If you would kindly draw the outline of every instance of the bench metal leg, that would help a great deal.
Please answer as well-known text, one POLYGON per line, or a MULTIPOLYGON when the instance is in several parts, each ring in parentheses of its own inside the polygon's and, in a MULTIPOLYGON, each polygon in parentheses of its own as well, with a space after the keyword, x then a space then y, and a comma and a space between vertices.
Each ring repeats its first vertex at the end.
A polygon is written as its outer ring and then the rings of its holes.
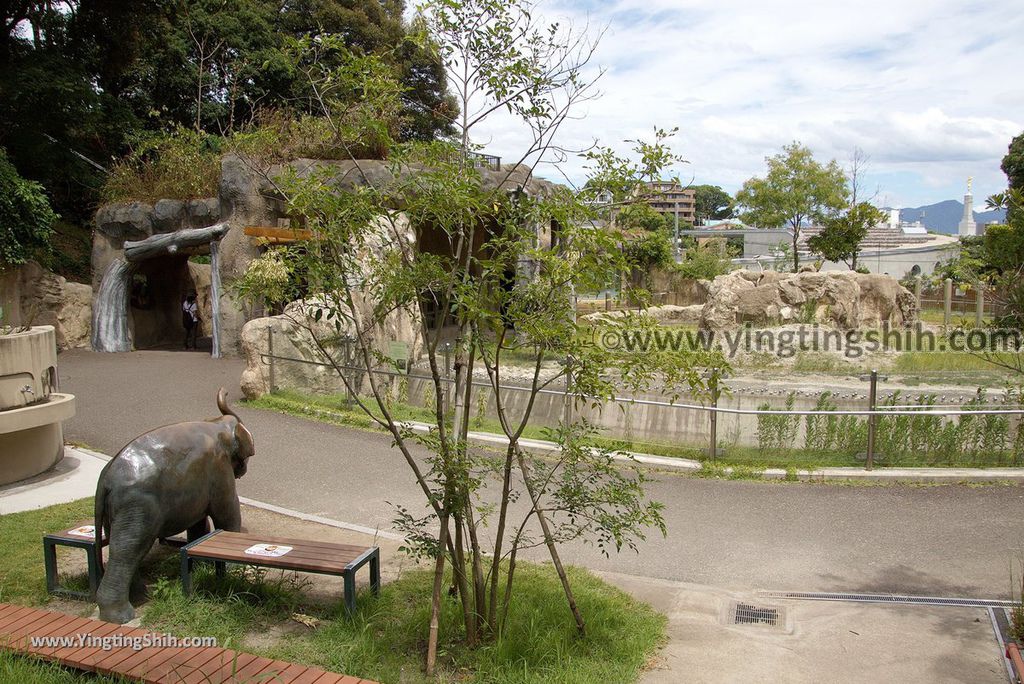
POLYGON ((344 585, 344 599, 347 615, 350 617, 354 616, 356 607, 356 595, 354 571, 348 571, 343 575, 344 585))
POLYGON ((372 593, 376 596, 378 596, 380 592, 380 587, 381 583, 380 578, 380 563, 379 550, 375 550, 369 561, 370 571, 370 580, 372 593))
POLYGON ((57 582, 57 571, 55 543, 51 540, 43 539, 44 551, 44 560, 47 591, 52 594, 59 589, 57 582))
POLYGON ((181 548, 180 553, 182 587, 183 595, 188 596, 192 595, 192 580, 191 573, 193 565, 193 561, 188 555, 186 548, 181 548))
POLYGON ((223 579, 226 574, 226 563, 222 561, 214 561, 215 569, 215 574, 218 579, 223 579))

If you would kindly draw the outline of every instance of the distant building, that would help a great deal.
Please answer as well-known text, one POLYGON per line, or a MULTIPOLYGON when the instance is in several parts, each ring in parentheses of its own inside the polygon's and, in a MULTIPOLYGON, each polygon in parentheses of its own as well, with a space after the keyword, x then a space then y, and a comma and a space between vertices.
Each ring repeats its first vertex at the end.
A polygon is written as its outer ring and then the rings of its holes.
POLYGON ((654 181, 647 184, 647 202, 650 207, 660 214, 667 215, 674 219, 678 215, 679 222, 694 225, 696 221, 695 206, 695 190, 691 188, 685 188, 677 183, 670 181, 654 181))

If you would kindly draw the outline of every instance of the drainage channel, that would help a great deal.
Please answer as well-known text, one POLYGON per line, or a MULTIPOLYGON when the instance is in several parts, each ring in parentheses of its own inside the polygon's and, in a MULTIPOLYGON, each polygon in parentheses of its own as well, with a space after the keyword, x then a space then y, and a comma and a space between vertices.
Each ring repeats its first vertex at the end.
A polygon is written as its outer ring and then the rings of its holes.
POLYGON ((936 606, 996 608, 1010 608, 1016 604, 1012 601, 1004 600, 955 597, 938 597, 907 595, 833 592, 765 591, 758 594, 767 598, 832 601, 860 602, 865 603, 896 604, 927 605, 936 606))
POLYGON ((987 611, 1006 671, 1009 682, 1016 684, 1017 678, 1011 662, 1006 654, 1006 642, 1009 638, 1009 609, 1020 603, 1005 600, 958 597, 937 597, 909 595, 832 592, 763 591, 757 593, 764 598, 869 603, 874 604, 935 606, 983 608, 987 611))

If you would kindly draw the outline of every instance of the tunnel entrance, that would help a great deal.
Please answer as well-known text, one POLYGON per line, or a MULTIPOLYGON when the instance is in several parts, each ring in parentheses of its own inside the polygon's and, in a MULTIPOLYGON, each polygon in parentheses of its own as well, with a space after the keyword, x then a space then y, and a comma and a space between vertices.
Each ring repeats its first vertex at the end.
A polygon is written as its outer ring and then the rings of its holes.
POLYGON ((182 305, 187 295, 192 292, 196 293, 200 318, 198 347, 209 350, 211 346, 212 320, 210 289, 210 266, 207 259, 196 260, 193 255, 182 254, 151 259, 139 264, 132 275, 129 291, 130 328, 136 349, 183 348, 184 332, 182 317, 182 305))

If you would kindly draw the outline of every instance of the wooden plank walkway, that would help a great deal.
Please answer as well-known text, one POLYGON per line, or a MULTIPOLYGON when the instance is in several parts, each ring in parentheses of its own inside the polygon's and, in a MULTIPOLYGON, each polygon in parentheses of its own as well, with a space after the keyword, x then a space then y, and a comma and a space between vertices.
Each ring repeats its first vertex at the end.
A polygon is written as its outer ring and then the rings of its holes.
POLYGON ((150 631, 29 607, 0 603, 0 649, 59 663, 68 667, 106 675, 119 675, 129 680, 154 684, 188 684, 194 682, 214 684, 264 682, 299 684, 377 684, 369 680, 328 672, 322 669, 259 657, 249 653, 216 647, 187 648, 163 646, 165 636, 150 631), (49 645, 38 644, 40 636, 60 640, 49 645), (118 640, 129 645, 116 648, 118 640), (103 640, 114 647, 104 648, 103 640), (141 648, 132 648, 132 643, 141 644, 141 648))

